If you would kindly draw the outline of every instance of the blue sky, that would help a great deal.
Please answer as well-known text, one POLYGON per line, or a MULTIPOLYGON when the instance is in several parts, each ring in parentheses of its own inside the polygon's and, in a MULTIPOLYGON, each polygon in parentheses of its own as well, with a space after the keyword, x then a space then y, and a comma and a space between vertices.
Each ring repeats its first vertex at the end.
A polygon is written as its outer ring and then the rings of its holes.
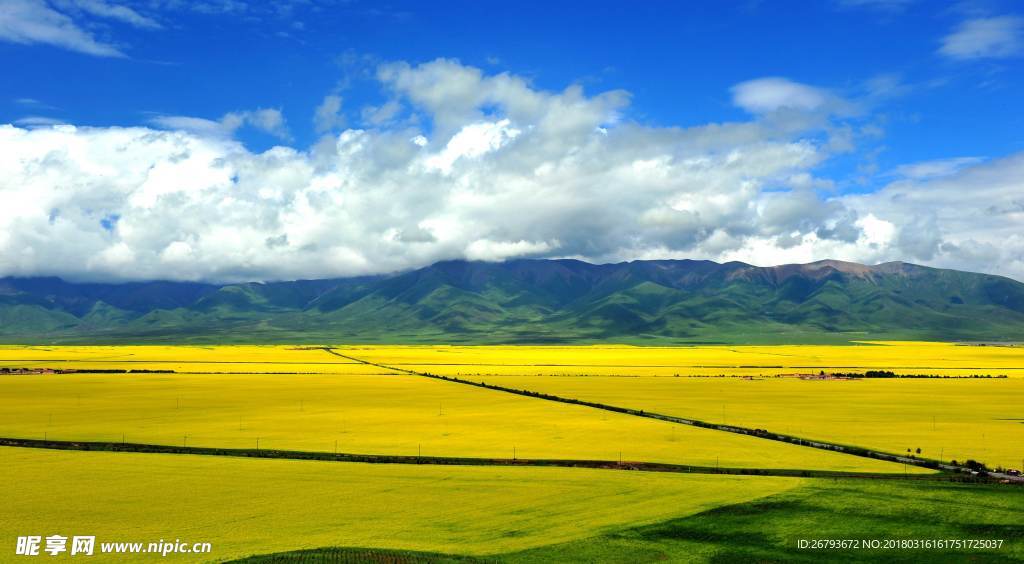
MULTIPOLYGON (((331 2, 296 6, 280 15, 241 5, 233 10, 213 3, 208 14, 188 10, 135 8, 162 26, 158 30, 86 15, 80 25, 125 54, 125 58, 94 57, 51 45, 0 43, 0 57, 9 62, 3 111, 7 122, 37 114, 89 125, 124 125, 145 123, 153 113, 215 118, 239 108, 262 107, 282 109, 297 146, 309 146, 316 138, 310 115, 323 96, 341 86, 351 110, 380 96, 345 59, 427 61, 443 56, 495 72, 510 72, 531 78, 538 87, 555 90, 580 82, 587 90, 627 89, 635 97, 629 118, 656 124, 687 126, 744 119, 744 111, 730 103, 730 86, 755 77, 781 76, 857 98, 871 97, 874 81, 885 80, 893 90, 870 102, 868 119, 883 120, 886 133, 877 162, 884 171, 904 163, 955 156, 998 156, 1023 148, 1024 115, 1016 107, 1024 85, 1021 61, 1010 58, 957 60, 940 53, 942 40, 973 14, 1004 14, 999 5, 950 7, 946 2, 866 2, 862 5, 824 2, 655 3, 639 8, 624 3, 602 2, 583 10, 570 3, 449 3, 427 9, 419 2, 387 4, 331 2), (24 106, 17 99, 34 99, 54 108, 24 106)), ((260 148, 274 141, 252 132, 242 132, 242 138, 260 148)))
MULTIPOLYGON (((271 147, 289 147, 313 163, 317 147, 352 130, 370 131, 380 136, 416 130, 436 153, 448 145, 462 127, 509 118, 505 132, 536 132, 541 114, 515 117, 510 101, 499 96, 474 103, 473 112, 454 112, 404 85, 398 74, 427 70, 438 59, 452 63, 445 73, 471 69, 485 79, 506 75, 522 81, 529 91, 557 95, 579 85, 586 101, 595 103, 604 92, 622 97, 593 125, 625 134, 634 126, 651 138, 754 127, 759 133, 739 133, 734 152, 771 144, 814 147, 815 157, 773 172, 744 172, 716 197, 758 199, 758 219, 781 192, 801 203, 808 185, 822 209, 805 211, 817 224, 796 223, 753 231, 717 229, 708 212, 687 187, 657 192, 635 210, 640 224, 613 242, 553 233, 535 241, 514 225, 483 234, 460 223, 455 243, 428 252, 404 250, 379 268, 402 268, 438 258, 474 257, 471 246, 507 249, 482 256, 576 256, 597 260, 693 255, 715 258, 826 258, 822 252, 859 260, 902 259, 1019 275, 1024 267, 996 264, 1021 258, 975 249, 968 258, 964 250, 1001 241, 973 233, 939 233, 916 251, 900 228, 916 210, 893 211, 881 201, 900 189, 922 194, 935 182, 948 184, 980 167, 1008 167, 1024 148, 1023 98, 1024 8, 1012 2, 934 2, 907 0, 842 0, 811 2, 593 3, 582 9, 573 3, 381 3, 307 0, 269 4, 237 1, 0 0, 0 56, 8 70, 0 89, 0 122, 39 136, 60 122, 97 135, 126 127, 180 132, 266 158, 271 147), (826 240, 846 220, 866 235, 869 215, 894 226, 865 239, 846 235, 854 250, 810 242, 807 252, 786 254, 796 236, 826 240), (679 232, 648 233, 654 201, 709 220, 698 228, 677 218, 679 232), (466 118, 456 126, 439 130, 438 119, 466 118), (406 65, 388 80, 380 73, 391 65, 406 65), (735 187, 744 182, 757 183, 753 193, 735 187), (877 195, 874 204, 858 195, 877 195)), ((105 277, 147 253, 161 256, 175 241, 161 241, 161 249, 138 249, 117 233, 117 218, 133 217, 123 189, 121 202, 109 195, 99 198, 108 209, 81 208, 80 215, 100 217, 96 254, 126 244, 133 259, 106 267, 80 265, 62 274, 105 277)), ((354 273, 373 270, 362 257, 344 267, 319 269, 298 265, 284 273, 240 264, 225 271, 201 269, 183 277, 263 278, 354 273)), ((518 133, 501 136, 473 159, 496 162, 518 133)), ((33 273, 45 268, 35 259, 0 266, 12 273, 33 273)), ((456 180, 437 177, 444 200, 450 202, 456 180)), ((692 154, 676 140, 652 153, 692 154)), ((182 234, 192 250, 205 235, 198 229, 182 234)), ((439 222, 453 211, 440 203, 430 210, 439 222)), ((942 210, 934 210, 937 232, 948 231, 942 210)), ((359 236, 379 236, 390 228, 382 224, 359 236)), ((725 138, 715 138, 711 152, 721 155, 725 138)), ((87 199, 111 187, 99 185, 80 197, 87 199)), ((339 245, 352 252, 359 244, 357 238, 339 245)), ((296 193, 289 193, 280 205, 294 206, 296 193)), ((1015 184, 989 198, 1013 194, 1015 184)), ((171 272, 154 265, 152 277, 171 272)), ((430 228, 401 224, 398 231, 430 228)), ((445 241, 439 227, 430 236, 445 241)))

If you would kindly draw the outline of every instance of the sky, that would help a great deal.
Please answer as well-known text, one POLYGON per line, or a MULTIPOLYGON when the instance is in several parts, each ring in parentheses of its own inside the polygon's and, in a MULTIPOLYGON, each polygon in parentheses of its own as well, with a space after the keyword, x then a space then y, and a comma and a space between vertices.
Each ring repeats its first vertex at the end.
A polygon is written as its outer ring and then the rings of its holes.
POLYGON ((616 3, 436 2, 173 0, 0 0, 0 276, 60 276, 74 281, 191 280, 223 282, 310 279, 403 271, 450 259, 576 258, 596 262, 689 257, 767 265, 835 259, 874 264, 893 260, 1024 278, 1024 4, 1007 1, 858 0, 616 3))

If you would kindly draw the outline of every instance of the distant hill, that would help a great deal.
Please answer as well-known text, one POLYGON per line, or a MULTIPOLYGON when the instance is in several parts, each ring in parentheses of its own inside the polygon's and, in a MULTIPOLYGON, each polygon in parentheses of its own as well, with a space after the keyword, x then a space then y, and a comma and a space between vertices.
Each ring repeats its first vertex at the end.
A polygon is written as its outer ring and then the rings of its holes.
POLYGON ((9 343, 106 342, 347 342, 516 343, 601 342, 650 343, 761 342, 832 342, 859 339, 1024 340, 1024 285, 1006 277, 932 268, 897 262, 872 266, 829 260, 806 264, 758 267, 738 262, 663 260, 596 265, 574 260, 517 260, 500 263, 449 261, 401 274, 345 279, 220 285, 158 281, 121 284, 69 283, 56 278, 0 278, 0 341, 9 343))

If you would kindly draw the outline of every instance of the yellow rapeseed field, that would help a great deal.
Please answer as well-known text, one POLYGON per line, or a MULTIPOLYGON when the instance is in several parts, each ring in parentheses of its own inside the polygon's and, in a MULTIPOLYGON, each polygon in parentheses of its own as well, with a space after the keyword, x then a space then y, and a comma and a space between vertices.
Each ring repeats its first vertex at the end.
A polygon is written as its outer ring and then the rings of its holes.
POLYGON ((557 458, 652 461, 709 466, 828 469, 903 473, 904 466, 782 443, 541 400, 410 375, 342 374, 53 374, 0 376, 0 436, 65 440, 120 441, 177 445, 349 452, 353 453, 510 458, 557 458))
MULTIPOLYGON (((98 543, 159 541, 210 542, 213 550, 207 561, 221 561, 246 555, 328 546, 382 547, 467 554, 499 553, 592 536, 613 530, 695 513, 720 505, 743 502, 798 487, 801 479, 667 474, 574 469, 380 465, 177 455, 52 451, 0 447, 0 496, 5 510, 0 511, 0 545, 13 552, 16 537, 26 535, 94 535, 98 543)), ((90 562, 127 562, 131 557, 84 556, 90 562)), ((197 560, 181 554, 166 556, 168 561, 193 562, 197 560)), ((59 557, 39 556, 47 561, 84 558, 65 554, 59 557)))
MULTIPOLYGON (((889 465, 722 433, 689 428, 414 377, 336 356, 314 347, 276 346, 206 346, 24 347, 0 346, 0 367, 177 370, 178 374, 24 375, 0 377, 0 401, 10 408, 0 413, 0 435, 147 442, 238 447, 289 448, 353 452, 458 456, 565 458, 629 459, 732 466, 878 469, 889 465)), ((901 453, 922 448, 921 456, 946 460, 972 458, 1012 467, 1022 462, 1024 379, 1017 379, 1024 364, 1024 348, 933 343, 867 343, 848 346, 702 346, 696 347, 564 346, 337 346, 339 353, 385 366, 456 376, 646 410, 772 430, 901 453), (829 371, 857 372, 871 369, 934 374, 1010 374, 1008 379, 809 381, 774 376, 829 371), (764 375, 763 379, 683 377, 700 373, 764 375)))
POLYGON ((946 343, 882 342, 843 346, 743 346, 645 347, 616 346, 562 347, 348 347, 346 354, 390 366, 453 376, 650 411, 739 425, 900 453, 921 448, 921 456, 946 460, 974 458, 992 465, 1020 468, 1024 463, 1024 347, 960 345, 946 343), (969 375, 1009 375, 1007 379, 869 379, 854 381, 804 381, 792 375, 825 372, 860 372, 887 369, 900 374, 969 375), (683 377, 698 374, 745 375, 756 379, 683 377))
POLYGON ((491 383, 669 414, 732 424, 905 454, 908 448, 926 458, 963 461, 971 457, 993 466, 1020 468, 1024 463, 1024 379, 880 379, 807 381, 794 378, 771 378, 748 380, 742 378, 561 376, 490 376, 491 383))
POLYGON ((679 375, 762 375, 766 376, 816 373, 820 371, 861 372, 868 370, 890 370, 899 374, 963 375, 979 374, 1024 376, 1024 347, 959 345, 947 343, 912 342, 870 342, 846 346, 820 345, 641 347, 617 345, 574 346, 357 346, 343 347, 346 353, 361 359, 403 368, 447 374, 632 375, 670 376, 679 375))
POLYGON ((368 374, 391 373, 386 370, 327 354, 315 347, 230 345, 226 346, 23 346, 0 345, 0 367, 102 370, 159 370, 198 373, 323 373, 368 374))

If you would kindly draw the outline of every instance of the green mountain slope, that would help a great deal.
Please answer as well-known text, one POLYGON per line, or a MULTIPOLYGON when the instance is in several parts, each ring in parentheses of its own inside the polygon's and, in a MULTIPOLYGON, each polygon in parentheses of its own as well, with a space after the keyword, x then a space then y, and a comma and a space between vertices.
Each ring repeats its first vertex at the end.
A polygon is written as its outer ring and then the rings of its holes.
POLYGON ((709 261, 645 261, 600 265, 571 260, 520 260, 501 263, 451 261, 396 275, 347 279, 222 285, 164 282, 120 284, 75 284, 52 278, 0 278, 0 340, 7 342, 444 342, 467 343, 592 342, 836 342, 857 339, 1024 340, 1024 284, 1002 277, 895 263, 871 266, 835 261, 761 268, 737 262, 720 264, 709 261))

